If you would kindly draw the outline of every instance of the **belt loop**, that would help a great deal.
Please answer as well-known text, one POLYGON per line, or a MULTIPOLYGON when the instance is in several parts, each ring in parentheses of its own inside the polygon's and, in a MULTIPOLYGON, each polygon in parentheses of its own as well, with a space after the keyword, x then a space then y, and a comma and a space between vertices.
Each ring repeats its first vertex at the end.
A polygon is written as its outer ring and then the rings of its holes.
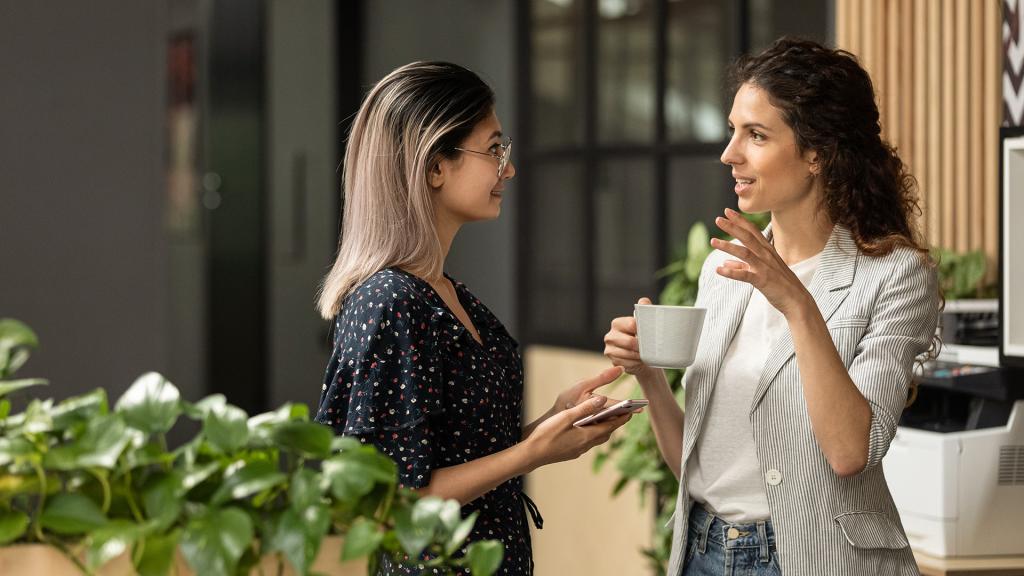
POLYGON ((701 530, 700 538, 698 546, 700 554, 705 554, 707 545, 708 534, 715 517, 713 514, 708 511, 705 507, 701 506, 701 508, 704 512, 706 517, 705 520, 704 525, 701 530))
POLYGON ((760 556, 759 555, 760 562, 766 564, 770 561, 768 541, 765 524, 766 525, 765 521, 757 521, 757 532, 758 532, 760 556))

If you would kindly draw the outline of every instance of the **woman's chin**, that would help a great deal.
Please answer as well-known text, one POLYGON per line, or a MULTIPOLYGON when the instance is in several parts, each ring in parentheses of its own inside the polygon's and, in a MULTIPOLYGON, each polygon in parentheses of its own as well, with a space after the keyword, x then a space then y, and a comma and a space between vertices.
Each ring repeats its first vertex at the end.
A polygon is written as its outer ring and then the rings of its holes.
POLYGON ((754 214, 764 212, 765 208, 761 207, 752 199, 748 197, 740 197, 738 200, 738 209, 742 212, 748 214, 754 214))

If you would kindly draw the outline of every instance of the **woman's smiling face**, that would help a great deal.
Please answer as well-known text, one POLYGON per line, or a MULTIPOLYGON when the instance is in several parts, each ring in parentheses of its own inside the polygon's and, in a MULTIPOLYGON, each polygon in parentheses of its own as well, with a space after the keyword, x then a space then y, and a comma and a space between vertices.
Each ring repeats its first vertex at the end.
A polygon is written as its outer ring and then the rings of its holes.
POLYGON ((779 109, 772 105, 764 91, 749 83, 741 86, 735 96, 729 119, 731 138, 720 160, 731 167, 740 210, 747 213, 778 212, 809 202, 817 202, 816 186, 817 156, 814 151, 799 151, 794 132, 785 122, 779 109))
POLYGON ((516 170, 511 160, 507 163, 500 178, 497 174, 498 160, 487 154, 500 154, 503 140, 502 127, 496 115, 492 112, 474 127, 470 135, 458 146, 471 152, 460 152, 455 158, 441 160, 440 173, 435 173, 432 184, 435 188, 435 207, 445 220, 460 223, 493 219, 499 216, 505 181, 514 177, 516 170))

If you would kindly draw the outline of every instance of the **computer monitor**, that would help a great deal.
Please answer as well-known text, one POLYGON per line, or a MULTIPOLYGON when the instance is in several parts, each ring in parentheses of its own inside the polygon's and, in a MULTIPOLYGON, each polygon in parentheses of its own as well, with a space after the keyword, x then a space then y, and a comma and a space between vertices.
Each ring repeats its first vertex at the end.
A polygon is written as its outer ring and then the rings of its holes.
POLYGON ((1000 229, 999 274, 1000 364, 1005 367, 1024 368, 1024 126, 1000 129, 1000 229))

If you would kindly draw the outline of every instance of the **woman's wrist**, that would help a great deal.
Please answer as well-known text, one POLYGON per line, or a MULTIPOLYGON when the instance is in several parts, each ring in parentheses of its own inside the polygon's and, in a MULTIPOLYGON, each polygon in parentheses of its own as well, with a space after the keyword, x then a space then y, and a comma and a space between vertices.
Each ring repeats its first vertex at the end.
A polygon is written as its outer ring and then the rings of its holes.
POLYGON ((509 449, 514 455, 515 467, 518 472, 517 476, 531 473, 543 464, 537 458, 538 450, 533 446, 534 440, 529 436, 513 446, 509 449))
POLYGON ((667 381, 663 369, 646 366, 634 375, 642 389, 646 390, 651 387, 655 387, 667 385, 667 381))

